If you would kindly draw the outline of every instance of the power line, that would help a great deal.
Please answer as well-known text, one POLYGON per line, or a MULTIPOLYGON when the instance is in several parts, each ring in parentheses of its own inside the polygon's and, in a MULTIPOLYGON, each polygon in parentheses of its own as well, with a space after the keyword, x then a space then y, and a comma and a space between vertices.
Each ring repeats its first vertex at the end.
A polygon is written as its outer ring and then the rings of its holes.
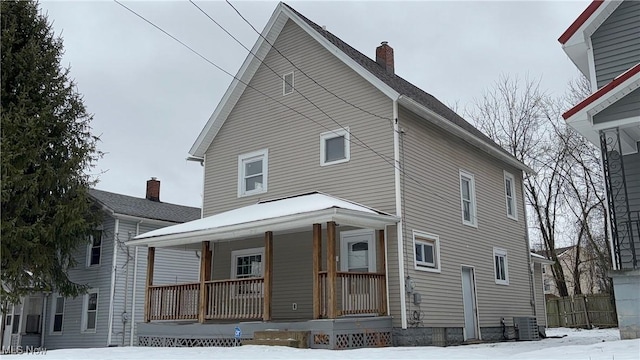
MULTIPOLYGON (((341 124, 316 104, 303 93, 294 87, 293 88, 310 104, 338 126, 348 132, 350 136, 359 142, 365 147, 377 155, 384 159, 383 155, 379 153, 368 145, 349 130, 341 124)), ((216 21, 200 7, 191 0, 189 0, 196 8, 206 16, 239 44, 252 55, 263 65, 267 68, 280 80, 280 75, 272 68, 261 59, 250 49, 246 46, 228 31, 219 23, 216 21)), ((313 81, 319 85, 315 80, 313 81)), ((386 158, 385 161, 389 161, 386 158)), ((274 46, 269 43, 273 47, 274 46)))
MULTIPOLYGON (((112 0, 116 3, 177 42, 208 63, 234 79, 263 96, 292 111, 296 113, 333 133, 335 131, 324 125, 305 114, 278 100, 258 89, 222 68, 191 47, 160 27, 117 0, 112 0)), ((405 176, 428 191, 433 195, 450 204, 455 205, 448 199, 436 193, 429 190, 428 186, 409 174, 399 165, 395 159, 391 162, 388 156, 381 154, 367 145, 362 140, 358 139, 361 144, 356 142, 355 144, 371 151, 391 166, 398 169, 405 176)), ((320 110, 328 117, 344 129, 338 122, 327 114, 314 104, 320 110)), ((402 138, 404 134, 400 130, 400 137, 402 138)), ((349 134, 357 138, 350 131, 349 134)))
POLYGON ((352 103, 336 94, 318 82, 305 72, 301 69, 286 56, 281 52, 267 39, 263 36, 261 32, 256 29, 240 12, 229 0, 225 0, 228 5, 232 7, 235 12, 265 41, 281 56, 290 63, 293 67, 299 71, 314 83, 327 92, 345 103, 355 108, 372 116, 376 117, 393 122, 393 119, 376 114, 365 109, 352 103))

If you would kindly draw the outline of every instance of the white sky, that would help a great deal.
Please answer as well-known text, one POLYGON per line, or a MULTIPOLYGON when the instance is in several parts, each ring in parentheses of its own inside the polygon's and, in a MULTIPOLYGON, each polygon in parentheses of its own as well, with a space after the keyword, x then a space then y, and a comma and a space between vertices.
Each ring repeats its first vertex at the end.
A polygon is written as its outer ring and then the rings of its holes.
MULTIPOLYGON (((101 137, 100 149, 107 154, 98 163, 95 172, 102 172, 98 189, 144 198, 146 180, 153 176, 161 180, 161 201, 201 207, 202 197, 202 168, 198 163, 185 161, 188 151, 226 90, 232 79, 112 1, 42 1, 40 6, 53 22, 56 33, 63 35, 65 51, 63 65, 68 65, 89 111, 94 114, 93 133, 101 137)), ((448 104, 458 104, 459 110, 469 105, 502 74, 540 77, 542 88, 553 94, 562 94, 568 81, 577 76, 578 71, 564 53, 557 39, 588 5, 590 1, 495 1, 336 2, 291 1, 286 3, 370 57, 375 57, 375 48, 384 39, 394 48, 396 73, 448 104)), ((248 53, 187 1, 138 1, 125 4, 191 46, 234 75, 248 53)), ((224 1, 195 1, 250 48, 258 36, 224 1)), ((256 2, 232 1, 257 29, 262 30, 278 3, 270 1, 256 2)))

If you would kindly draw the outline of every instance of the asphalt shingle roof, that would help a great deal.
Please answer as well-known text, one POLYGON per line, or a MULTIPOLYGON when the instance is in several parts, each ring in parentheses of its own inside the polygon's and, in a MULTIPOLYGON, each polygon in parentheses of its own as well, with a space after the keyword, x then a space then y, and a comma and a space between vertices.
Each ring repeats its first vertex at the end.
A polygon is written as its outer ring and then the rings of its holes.
POLYGON ((161 202, 152 201, 145 198, 140 198, 94 189, 89 189, 89 193, 96 201, 118 214, 134 216, 143 218, 180 223, 196 220, 201 218, 201 209, 199 208, 161 202))
POLYGON ((486 142, 507 155, 512 156, 487 136, 456 113, 436 98, 397 75, 388 73, 384 68, 375 61, 357 50, 333 34, 307 18, 288 5, 284 4, 286 6, 309 25, 317 32, 328 40, 339 49, 350 57, 360 65, 397 92, 410 98, 445 118, 480 139, 486 142))

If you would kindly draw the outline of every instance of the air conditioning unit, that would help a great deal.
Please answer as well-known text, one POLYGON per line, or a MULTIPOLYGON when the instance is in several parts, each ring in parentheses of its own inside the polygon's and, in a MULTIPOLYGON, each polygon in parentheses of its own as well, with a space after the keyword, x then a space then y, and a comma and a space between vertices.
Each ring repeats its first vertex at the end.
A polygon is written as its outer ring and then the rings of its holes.
POLYGON ((513 317, 513 323, 516 329, 517 336, 517 340, 524 341, 529 341, 540 340, 539 332, 536 317, 513 317))

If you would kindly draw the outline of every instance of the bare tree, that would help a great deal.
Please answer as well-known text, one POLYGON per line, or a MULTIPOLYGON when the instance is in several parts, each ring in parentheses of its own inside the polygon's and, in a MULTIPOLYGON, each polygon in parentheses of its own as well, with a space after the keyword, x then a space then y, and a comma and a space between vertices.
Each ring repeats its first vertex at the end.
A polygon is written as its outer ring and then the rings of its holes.
POLYGON ((579 253, 587 249, 597 257, 599 263, 604 263, 608 257, 608 246, 603 246, 608 239, 602 239, 601 234, 607 234, 602 225, 604 202, 599 166, 599 156, 598 149, 568 127, 561 116, 562 112, 586 97, 590 90, 590 85, 584 77, 570 83, 568 93, 556 99, 540 89, 540 79, 520 78, 502 75, 481 98, 476 100, 471 109, 465 112, 483 132, 523 163, 534 170, 534 174, 524 174, 524 190, 532 226, 541 247, 555 263, 551 268, 559 294, 563 296, 569 296, 568 275, 572 278, 574 294, 582 293, 580 281, 584 271, 581 261, 586 258, 579 253), (570 242, 576 246, 576 256, 570 267, 570 273, 566 274, 555 250, 561 242, 570 242))

